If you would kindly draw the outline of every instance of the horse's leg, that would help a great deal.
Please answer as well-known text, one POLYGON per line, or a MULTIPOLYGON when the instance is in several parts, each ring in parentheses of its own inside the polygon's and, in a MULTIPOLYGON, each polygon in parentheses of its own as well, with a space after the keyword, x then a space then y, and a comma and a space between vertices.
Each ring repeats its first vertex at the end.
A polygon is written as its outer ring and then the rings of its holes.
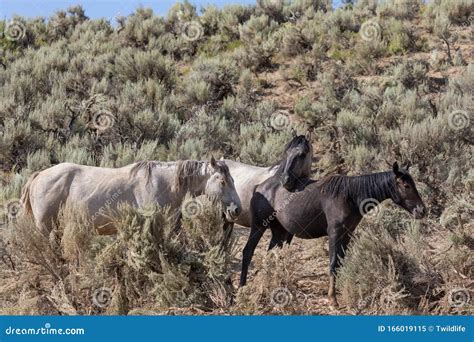
POLYGON ((332 231, 329 235, 329 253, 330 265, 329 270, 330 278, 328 294, 329 305, 338 308, 338 303, 336 298, 335 277, 336 273, 337 257, 337 250, 339 242, 338 239, 338 235, 336 231, 332 231))
POLYGON ((248 271, 249 266, 255 250, 262 236, 266 229, 259 227, 252 223, 252 226, 249 238, 245 246, 243 251, 242 266, 240 281, 240 287, 244 286, 246 283, 248 271))
MULTIPOLYGON (((224 219, 223 230, 224 230, 224 234, 221 246, 220 247, 221 251, 225 251, 229 246, 229 243, 231 240, 234 224, 233 222, 228 222, 228 221, 224 219)), ((231 275, 229 275, 225 280, 225 284, 233 288, 233 285, 231 275)), ((233 297, 231 300, 233 304, 233 297)))
POLYGON ((271 240, 269 244, 268 251, 272 249, 276 246, 280 247, 281 248, 283 247, 283 243, 285 240, 287 236, 287 232, 282 228, 281 227, 275 228, 271 228, 272 237, 271 235, 271 240))
POLYGON ((222 248, 226 248, 231 238, 234 226, 234 223, 230 222, 229 223, 226 219, 223 226, 224 234, 224 236, 222 246, 222 248))
POLYGON ((337 271, 340 266, 341 260, 344 257, 347 246, 350 239, 350 236, 343 225, 332 226, 332 229, 328 229, 329 234, 329 246, 330 268, 329 272, 330 274, 330 281, 328 295, 329 304, 337 309, 338 303, 336 297, 336 277, 337 271))
POLYGON ((289 246, 290 245, 294 236, 293 234, 289 233, 287 233, 286 242, 289 246))

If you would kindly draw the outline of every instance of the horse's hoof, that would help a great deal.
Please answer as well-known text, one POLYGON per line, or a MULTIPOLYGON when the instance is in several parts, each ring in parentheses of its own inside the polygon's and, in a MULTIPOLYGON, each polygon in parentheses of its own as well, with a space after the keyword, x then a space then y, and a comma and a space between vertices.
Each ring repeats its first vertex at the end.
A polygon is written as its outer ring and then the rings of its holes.
POLYGON ((335 297, 330 297, 329 299, 328 297, 329 305, 332 309, 338 309, 339 307, 339 305, 335 297))

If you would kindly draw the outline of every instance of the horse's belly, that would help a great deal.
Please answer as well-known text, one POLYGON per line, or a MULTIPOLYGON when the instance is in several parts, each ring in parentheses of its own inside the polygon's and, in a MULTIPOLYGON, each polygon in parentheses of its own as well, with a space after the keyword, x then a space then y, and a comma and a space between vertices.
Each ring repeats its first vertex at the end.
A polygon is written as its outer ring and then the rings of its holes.
POLYGON ((324 214, 318 217, 310 216, 306 217, 302 217, 298 220, 293 219, 290 217, 288 221, 283 224, 284 228, 289 232, 299 238, 306 239, 313 239, 328 235, 327 234, 327 223, 324 214))
POLYGON ((327 230, 325 229, 319 229, 315 230, 311 230, 302 232, 298 232, 295 236, 302 239, 312 239, 319 238, 325 236, 327 236, 327 230))

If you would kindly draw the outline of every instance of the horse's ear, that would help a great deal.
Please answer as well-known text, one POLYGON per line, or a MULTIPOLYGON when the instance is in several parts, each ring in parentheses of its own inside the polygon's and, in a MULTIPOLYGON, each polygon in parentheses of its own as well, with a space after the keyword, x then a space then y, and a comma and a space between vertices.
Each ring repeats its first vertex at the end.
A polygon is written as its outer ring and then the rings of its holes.
POLYGON ((217 163, 214 157, 215 156, 211 156, 210 163, 211 166, 215 168, 217 165, 217 163))
POLYGON ((399 167, 398 162, 394 162, 392 166, 392 169, 397 178, 401 175, 400 170, 399 172, 399 167))
POLYGON ((293 138, 297 136, 297 132, 295 128, 293 126, 291 129, 292 136, 293 138))

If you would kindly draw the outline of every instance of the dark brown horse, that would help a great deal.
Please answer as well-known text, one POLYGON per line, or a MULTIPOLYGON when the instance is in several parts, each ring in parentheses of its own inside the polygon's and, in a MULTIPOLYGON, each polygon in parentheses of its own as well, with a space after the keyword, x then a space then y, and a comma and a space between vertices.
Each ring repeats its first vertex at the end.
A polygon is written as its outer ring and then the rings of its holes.
POLYGON ((280 246, 294 235, 304 239, 310 239, 329 236, 330 274, 329 301, 332 306, 338 306, 335 294, 335 276, 352 234, 364 215, 384 200, 390 199, 417 218, 425 217, 426 210, 415 184, 407 170, 399 168, 396 161, 390 171, 353 177, 338 175, 329 176, 318 181, 308 179, 299 181, 294 191, 290 192, 282 186, 279 177, 271 177, 256 187, 251 202, 251 214, 252 222, 250 235, 247 243, 243 251, 242 270, 240 281, 240 286, 244 286, 246 282, 248 269, 255 249, 265 230, 269 227, 273 233, 269 248, 280 246))

